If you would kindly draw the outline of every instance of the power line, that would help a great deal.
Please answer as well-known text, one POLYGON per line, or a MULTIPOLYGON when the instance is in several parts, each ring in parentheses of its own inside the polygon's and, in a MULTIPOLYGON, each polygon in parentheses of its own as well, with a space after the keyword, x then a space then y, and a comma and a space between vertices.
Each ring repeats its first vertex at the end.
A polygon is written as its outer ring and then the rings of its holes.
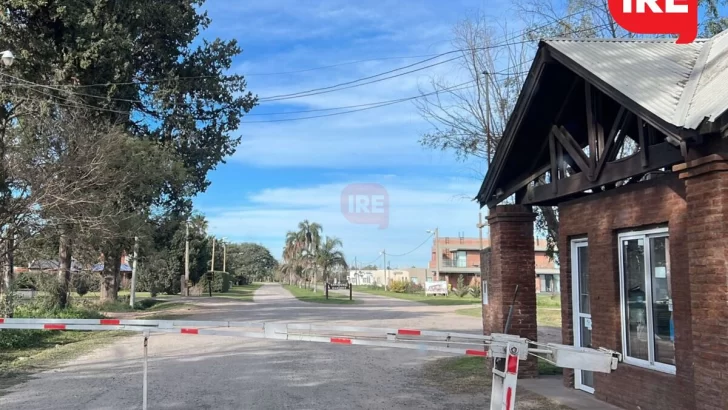
MULTIPOLYGON (((427 57, 427 59, 402 67, 371 76, 353 80, 347 83, 359 82, 367 79, 377 77, 418 65, 446 55, 465 51, 469 51, 472 49, 455 49, 443 53, 414 56, 392 57, 383 57, 358 60, 292 71, 267 73, 252 73, 247 75, 252 76, 263 76, 288 74, 318 70, 370 61, 401 59, 427 57)), ((474 48, 473 50, 482 50, 504 46, 518 43, 508 43, 514 38, 523 36, 564 21, 572 17, 591 11, 595 7, 591 7, 583 10, 577 11, 552 22, 548 23, 532 28, 523 30, 516 36, 503 35, 499 40, 501 42, 486 47, 474 48)), ((217 75, 208 75, 206 76, 184 76, 162 79, 141 81, 119 82, 113 82, 85 85, 68 85, 68 87, 75 88, 106 87, 118 85, 135 85, 150 84, 183 80, 190 80, 212 78, 220 77, 217 75)), ((581 30, 571 32, 570 34, 574 34, 580 31, 589 31, 600 28, 598 26, 581 30)), ((295 95, 310 92, 314 90, 309 90, 290 94, 295 95)), ((283 95, 276 96, 264 97, 266 99, 270 99, 283 96, 283 95)), ((127 100, 130 102, 139 102, 136 100, 127 100)), ((99 96, 86 95, 94 98, 99 96)), ((600 27, 606 27, 606 23, 600 27)), ((443 64, 448 61, 440 62, 443 64)))
POLYGON ((422 247, 424 245, 432 238, 434 234, 431 234, 419 245, 415 248, 408 252, 403 254, 391 254, 387 253, 388 256, 393 257, 401 257, 406 256, 416 251, 422 247))
MULTIPOLYGON (((341 115, 379 108, 417 99, 432 95, 450 91, 455 91, 469 88, 471 87, 460 87, 466 84, 472 83, 475 81, 470 81, 454 87, 425 94, 393 100, 386 101, 378 103, 362 104, 365 108, 352 109, 350 110, 327 114, 292 118, 248 121, 243 120, 243 123, 249 124, 252 123, 263 123, 286 122, 328 117, 341 115)), ((346 107, 341 107, 337 108, 321 109, 322 110, 331 110, 342 109, 346 107)), ((274 115, 286 114, 284 113, 279 113, 274 115)), ((308 110, 312 112, 317 110, 308 110)))
MULTIPOLYGON (((277 95, 259 98, 259 102, 266 102, 288 100, 324 94, 359 87, 407 75, 463 58, 463 56, 458 56, 446 60, 408 71, 385 77, 375 79, 370 81, 360 82, 366 79, 370 79, 401 70, 402 68, 395 69, 390 71, 358 79, 335 85, 303 91, 295 93, 277 95)), ((524 40, 494 44, 486 47, 473 48, 472 50, 485 50, 508 46, 533 42, 538 40, 525 39, 524 40)), ((566 34, 576 34, 580 32, 589 31, 608 26, 604 25, 578 30, 572 31, 566 34)), ((461 52, 466 50, 454 50, 449 52, 443 53, 437 57, 457 52, 461 52)), ((406 67, 409 67, 423 63, 419 62, 406 67)))

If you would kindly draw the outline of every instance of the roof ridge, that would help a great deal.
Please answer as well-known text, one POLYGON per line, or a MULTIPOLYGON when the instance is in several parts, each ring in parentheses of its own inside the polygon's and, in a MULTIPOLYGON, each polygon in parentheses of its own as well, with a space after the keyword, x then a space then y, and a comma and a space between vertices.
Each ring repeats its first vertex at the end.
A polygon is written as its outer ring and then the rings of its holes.
MULTIPOLYGON (((686 83, 677 105, 673 119, 673 122, 680 127, 684 127, 689 115, 690 108, 697 92, 698 86, 707 62, 716 35, 709 40, 703 46, 700 51, 686 83)), ((720 35, 727 31, 723 31, 720 35)))
MULTIPOLYGON (((561 42, 566 41, 587 43, 591 42, 598 43, 622 43, 620 42, 629 43, 639 43, 676 44, 675 39, 669 38, 579 38, 557 37, 552 38, 546 38, 541 41, 548 42, 561 42)), ((693 43, 702 43, 710 41, 714 38, 699 38, 694 40, 693 43)), ((721 35, 728 31, 727 30, 715 36, 721 35)))

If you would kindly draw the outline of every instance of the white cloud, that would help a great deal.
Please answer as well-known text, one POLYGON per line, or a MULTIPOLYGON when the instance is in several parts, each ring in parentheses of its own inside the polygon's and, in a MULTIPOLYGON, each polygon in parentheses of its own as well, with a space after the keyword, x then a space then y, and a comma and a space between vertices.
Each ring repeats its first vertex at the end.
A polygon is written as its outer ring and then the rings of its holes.
MULTIPOLYGON (((427 180, 395 177, 383 178, 375 176, 371 179, 358 179, 350 183, 370 182, 381 183, 387 190, 389 197, 389 213, 388 228, 382 229, 375 225, 362 225, 350 222, 341 211, 341 194, 348 183, 337 183, 298 187, 289 187, 263 190, 248 196, 246 205, 224 209, 203 209, 209 219, 211 232, 238 241, 259 242, 268 247, 278 257, 283 247, 286 231, 295 229, 298 223, 305 219, 321 223, 325 234, 340 237, 344 243, 345 252, 351 261, 356 256, 360 262, 376 258, 379 252, 386 248, 389 254, 399 254, 409 252, 427 238, 426 230, 440 226, 441 235, 456 236, 460 231, 471 237, 477 235, 476 223, 478 216, 478 206, 471 200, 479 186, 479 182, 444 178, 427 180)), ((428 244, 409 255, 402 257, 392 257, 392 266, 426 266, 430 253, 428 244)))

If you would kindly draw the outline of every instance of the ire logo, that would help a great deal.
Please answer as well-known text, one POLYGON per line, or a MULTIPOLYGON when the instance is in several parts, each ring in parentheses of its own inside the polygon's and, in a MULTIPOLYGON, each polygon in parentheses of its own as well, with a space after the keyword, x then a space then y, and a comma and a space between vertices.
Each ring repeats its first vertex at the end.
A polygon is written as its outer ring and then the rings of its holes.
POLYGON ((626 30, 639 34, 678 34, 677 44, 684 44, 691 43, 697 37, 698 25, 698 0, 609 0, 608 3, 610 12, 617 23, 626 30))
POLYGON ((388 227, 389 219, 389 199, 388 192, 381 184, 367 183, 365 184, 351 184, 344 188, 341 195, 341 212, 348 221, 355 224, 365 224, 378 225, 380 230, 388 227))

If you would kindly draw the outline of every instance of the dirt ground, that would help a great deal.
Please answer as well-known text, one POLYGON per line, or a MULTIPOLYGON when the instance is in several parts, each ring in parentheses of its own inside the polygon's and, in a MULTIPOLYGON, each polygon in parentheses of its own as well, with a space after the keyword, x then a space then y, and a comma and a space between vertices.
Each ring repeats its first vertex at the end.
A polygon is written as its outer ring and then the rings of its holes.
MULTIPOLYGON (((433 366, 441 367, 436 360, 446 356, 418 351, 282 341, 244 339, 210 336, 153 335, 149 341, 149 409, 440 409, 444 408, 483 409, 488 403, 487 386, 469 391, 454 392, 447 384, 433 382, 433 366)), ((187 312, 192 320, 212 320, 310 322, 368 327, 402 327, 480 333, 480 319, 453 314, 460 306, 432 306, 406 301, 368 295, 356 295, 362 302, 352 305, 320 305, 298 301, 278 285, 266 285, 257 290, 254 303, 218 298, 197 298, 190 300, 201 307, 187 312)), ((139 335, 122 339, 17 385, 0 398, 0 408, 25 409, 128 409, 141 407, 143 339, 139 335)), ((540 397, 519 393, 519 403, 525 406, 528 401, 539 404, 540 397)))

